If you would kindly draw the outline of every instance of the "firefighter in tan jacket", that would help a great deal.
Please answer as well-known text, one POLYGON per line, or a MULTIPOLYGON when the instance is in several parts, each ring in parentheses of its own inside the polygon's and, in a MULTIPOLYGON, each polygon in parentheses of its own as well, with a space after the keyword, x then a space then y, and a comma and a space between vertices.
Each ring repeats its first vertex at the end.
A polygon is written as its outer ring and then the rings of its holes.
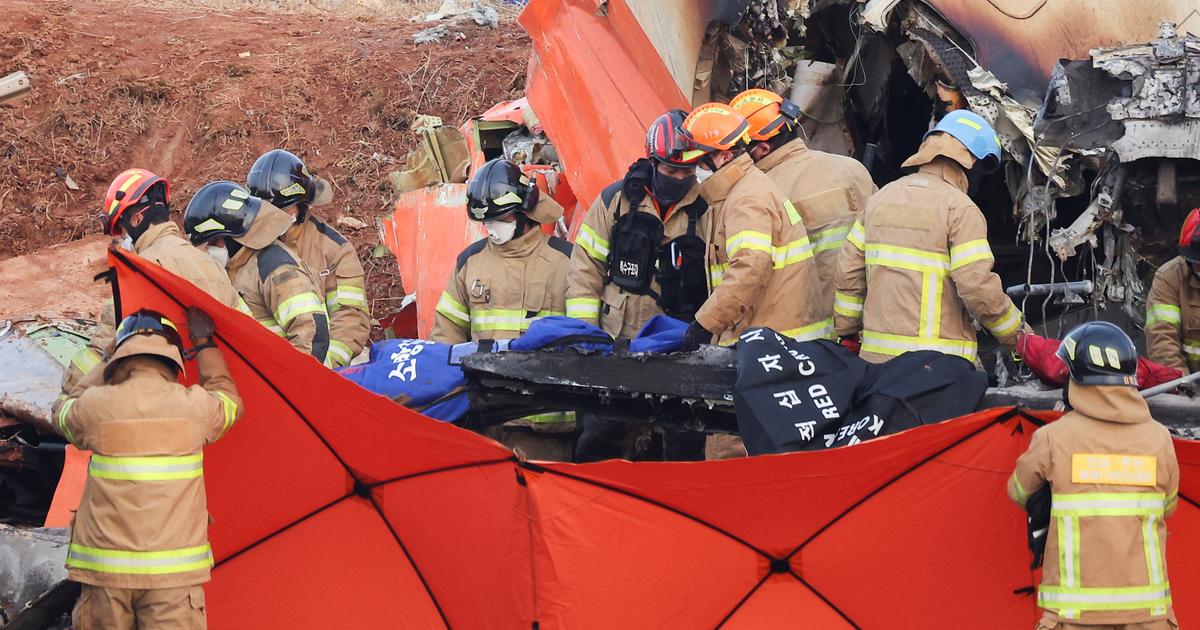
POLYGON ((885 186, 869 202, 841 250, 834 305, 837 334, 853 349, 861 331, 861 357, 876 364, 909 351, 933 350, 977 361, 977 344, 972 315, 1006 347, 1015 348, 1018 333, 1024 329, 1023 316, 1003 290, 999 276, 992 272, 993 260, 984 216, 968 195, 970 175, 999 166, 1000 148, 995 133, 986 121, 970 111, 958 110, 948 113, 926 137, 918 153, 902 164, 919 170, 885 186))
POLYGON ((287 151, 275 149, 257 159, 247 177, 247 188, 256 196, 287 212, 295 218, 295 224, 286 231, 280 240, 295 252, 319 278, 329 318, 330 332, 329 350, 326 363, 331 367, 341 367, 349 364, 369 342, 371 322, 365 290, 365 273, 354 247, 334 228, 321 221, 311 213, 310 208, 329 204, 332 199, 332 188, 327 181, 312 175, 298 157, 287 151))
POLYGON ((683 125, 697 145, 699 164, 713 174, 700 184, 700 193, 710 205, 710 226, 707 244, 711 293, 685 336, 685 351, 714 340, 723 346, 735 343, 740 332, 752 327, 765 326, 799 340, 830 338, 833 329, 830 309, 821 298, 819 278, 802 217, 767 176, 757 169, 746 151, 749 145, 748 122, 728 105, 712 103, 695 108, 683 125))
POLYGON ((625 177, 604 189, 588 211, 580 227, 572 255, 566 302, 567 316, 596 325, 615 338, 633 338, 653 316, 664 313, 689 323, 708 295, 702 236, 708 231, 707 203, 700 196, 695 174, 695 160, 684 161, 681 154, 691 146, 682 129, 685 112, 675 109, 658 117, 647 130, 647 158, 633 163, 625 177))
POLYGON ((1165 427, 1154 421, 1137 389, 1137 351, 1128 336, 1111 322, 1091 322, 1073 329, 1061 344, 1057 355, 1068 365, 1071 377, 1068 389, 1071 412, 1034 432, 1028 451, 1019 457, 1008 487, 1009 497, 1024 508, 1030 496, 1049 485, 1051 494, 1050 517, 1038 603, 1047 613, 1038 626, 1039 630, 1101 628, 1149 630, 1176 628, 1166 564, 1166 519, 1177 507, 1180 473, 1172 441, 1165 427))
POLYGON ((1200 368, 1200 207, 1189 213, 1182 227, 1178 245, 1181 255, 1164 264, 1155 274, 1147 301, 1146 340, 1148 359, 1180 370, 1186 375, 1200 368))
MULTIPOLYGON (((188 242, 177 225, 169 220, 170 181, 144 169, 130 169, 119 174, 110 185, 106 195, 101 222, 104 233, 119 240, 120 246, 189 281, 225 305, 249 312, 230 282, 221 262, 214 260, 188 242)), ((90 344, 78 353, 67 367, 63 383, 63 395, 71 394, 84 375, 99 363, 106 347, 113 338, 115 323, 112 303, 108 302, 102 310, 99 327, 90 344)))
MULTIPOLYGON (((498 159, 485 163, 468 183, 467 208, 469 219, 484 223, 489 236, 470 245, 459 255, 454 272, 437 304, 431 341, 454 344, 470 341, 517 338, 538 318, 565 314, 566 281, 572 248, 566 241, 543 233, 539 224, 554 224, 562 215, 564 209, 547 196, 540 195, 535 184, 510 161, 498 159)), ((515 420, 487 433, 511 448, 519 448, 531 459, 570 461, 574 441, 575 419, 572 413, 549 413, 515 420)))
POLYGON ((329 327, 325 304, 319 291, 320 280, 295 253, 277 239, 293 224, 292 217, 265 201, 253 196, 243 187, 233 182, 217 181, 204 185, 190 201, 184 215, 184 226, 192 242, 212 249, 224 247, 229 253, 226 269, 233 285, 246 303, 250 315, 271 331, 287 339, 296 348, 324 363, 329 344, 329 327))
POLYGON ((823 300, 832 308, 834 291, 834 280, 840 251, 855 220, 877 188, 865 167, 854 158, 810 149, 799 135, 801 128, 799 122, 800 110, 796 104, 768 90, 752 89, 739 94, 729 104, 747 119, 752 145, 749 152, 757 167, 773 181, 802 217, 813 251, 822 289, 823 300))
POLYGON ((206 625, 203 583, 208 581, 213 560, 207 537, 208 517, 203 477, 203 447, 223 437, 241 415, 240 400, 221 353, 214 344, 212 322, 202 311, 189 309, 189 336, 196 353, 199 386, 186 387, 177 381, 184 368, 180 336, 174 324, 157 312, 141 310, 124 319, 117 330, 113 352, 108 362, 88 374, 83 394, 60 401, 52 411, 56 431, 77 447, 92 451, 85 488, 73 523, 66 564, 69 578, 84 585, 72 616, 75 630, 113 630, 143 628, 205 629, 206 625))

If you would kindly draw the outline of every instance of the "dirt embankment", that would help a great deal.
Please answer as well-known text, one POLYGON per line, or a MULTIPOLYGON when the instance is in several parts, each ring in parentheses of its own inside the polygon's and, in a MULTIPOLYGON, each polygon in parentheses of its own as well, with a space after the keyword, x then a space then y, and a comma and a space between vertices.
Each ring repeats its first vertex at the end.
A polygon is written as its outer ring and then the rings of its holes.
POLYGON ((408 126, 416 113, 437 115, 456 125, 498 102, 521 94, 530 42, 515 21, 506 18, 497 29, 459 24, 466 39, 416 46, 411 35, 428 25, 411 23, 412 6, 403 14, 236 8, 206 11, 171 1, 148 2, 8 0, 0 14, 0 74, 23 69, 35 85, 31 96, 0 109, 0 261, 99 232, 97 217, 107 183, 120 171, 135 166, 149 168, 170 179, 176 216, 200 185, 215 179, 243 180, 256 156, 273 148, 284 147, 300 155, 312 169, 335 182, 335 203, 321 212, 330 223, 344 216, 365 222, 367 229, 339 228, 357 244, 371 275, 369 282, 376 315, 384 315, 398 304, 399 283, 393 262, 368 259, 376 238, 373 218, 387 211, 393 200, 385 175, 398 167, 416 140, 408 126))

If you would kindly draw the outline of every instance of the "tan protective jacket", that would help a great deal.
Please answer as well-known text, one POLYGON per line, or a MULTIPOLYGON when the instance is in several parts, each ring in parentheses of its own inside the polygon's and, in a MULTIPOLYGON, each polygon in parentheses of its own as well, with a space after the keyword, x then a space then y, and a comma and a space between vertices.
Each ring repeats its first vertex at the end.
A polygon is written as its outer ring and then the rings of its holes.
POLYGON ((289 228, 281 239, 283 243, 296 252, 309 268, 318 275, 327 311, 329 315, 330 341, 327 364, 333 367, 345 366, 362 351, 369 341, 371 322, 365 290, 365 273, 354 248, 337 230, 314 217, 310 212, 308 219, 289 228))
POLYGON ((1147 302, 1146 332, 1148 357, 1153 361, 1179 369, 1186 375, 1200 368, 1200 280, 1190 273, 1187 261, 1181 257, 1176 257, 1162 266, 1155 274, 1147 302))
POLYGON ((720 169, 701 184, 700 192, 710 204, 707 261, 711 295, 696 315, 697 322, 713 333, 715 341, 723 346, 735 343, 740 333, 748 328, 764 326, 799 340, 831 338, 832 326, 830 307, 821 298, 819 277, 803 220, 798 211, 781 194, 771 179, 755 167, 749 155, 743 154, 720 169))
POLYGON ((810 149, 801 139, 797 138, 787 143, 756 162, 756 166, 769 176, 801 215, 812 245, 825 303, 832 309, 834 290, 834 282, 840 250, 852 225, 870 198, 877 190, 866 168, 854 158, 810 149))
POLYGON ((68 578, 85 584, 122 589, 174 588, 206 583, 213 560, 207 537, 208 517, 203 476, 203 447, 223 437, 241 415, 241 403, 220 351, 206 348, 198 354, 199 385, 189 387, 179 384, 173 371, 154 358, 135 356, 120 360, 105 384, 102 367, 88 374, 83 394, 60 401, 53 410, 56 430, 78 448, 93 451, 79 509, 75 517, 67 560, 68 578))
POLYGON ((329 345, 329 323, 319 279, 292 250, 276 239, 292 224, 292 217, 263 200, 256 218, 246 234, 236 239, 243 247, 228 261, 227 270, 234 286, 241 295, 253 317, 270 330, 286 338, 297 349, 312 355, 319 361, 324 362, 329 345))
POLYGON ((941 133, 930 136, 903 166, 920 166, 919 171, 890 183, 873 196, 850 233, 840 255, 834 305, 837 335, 846 337, 862 332, 861 357, 876 364, 908 351, 934 350, 976 361, 977 354, 976 330, 971 320, 973 314, 1003 345, 1014 349, 1018 332, 1023 329, 1023 315, 1004 292, 1000 279, 992 270, 994 259, 987 238, 987 225, 983 214, 967 195, 968 180, 964 170, 974 163, 974 157, 953 137, 941 133))
MULTIPOLYGON (((629 203, 622 191, 623 179, 607 187, 593 203, 580 226, 572 256, 567 292, 566 307, 567 315, 598 326, 613 337, 631 338, 636 335, 649 319, 663 312, 653 295, 630 294, 608 280, 610 242, 614 223, 614 214, 619 206, 622 217, 629 211, 629 203)), ((691 205, 700 194, 697 184, 677 203, 666 211, 662 245, 687 233, 689 221, 687 213, 675 211, 691 205)), ((636 210, 661 219, 657 203, 648 192, 636 210)), ((697 220, 696 235, 702 238, 708 233, 708 211, 697 220)), ((657 295, 661 290, 655 278, 651 283, 651 290, 657 295)))
MULTIPOLYGON (((502 245, 496 245, 484 238, 470 245, 459 255, 454 272, 436 307, 435 320, 431 341, 450 344, 491 339, 509 339, 520 337, 537 318, 555 315, 565 315, 566 283, 571 257, 571 244, 560 238, 549 236, 539 229, 532 228, 524 234, 502 245)), ((506 424, 530 426, 539 431, 565 432, 574 430, 574 413, 548 413, 516 420, 506 424)), ((544 194, 529 218, 541 223, 554 223, 562 214, 562 207, 544 194)))
POLYGON ((1050 483, 1052 495, 1051 519, 1044 559, 1043 578, 1038 597, 1039 605, 1068 623, 1113 625, 1141 623, 1173 616, 1166 563, 1164 518, 1176 510, 1180 472, 1168 430, 1151 418, 1147 405, 1133 386, 1089 386, 1070 383, 1069 398, 1074 410, 1034 432, 1029 450, 1020 457, 1008 485, 1008 496, 1023 507, 1028 496, 1050 483))
MULTIPOLYGON (((249 314, 248 309, 232 285, 227 275, 217 262, 188 241, 174 222, 168 221, 150 226, 134 243, 135 252, 140 256, 176 275, 182 277, 225 305, 249 314)), ((116 324, 113 303, 107 302, 102 310, 98 329, 88 346, 79 351, 68 366, 64 377, 62 390, 65 395, 76 393, 75 388, 85 374, 101 362, 105 348, 114 337, 116 324)))

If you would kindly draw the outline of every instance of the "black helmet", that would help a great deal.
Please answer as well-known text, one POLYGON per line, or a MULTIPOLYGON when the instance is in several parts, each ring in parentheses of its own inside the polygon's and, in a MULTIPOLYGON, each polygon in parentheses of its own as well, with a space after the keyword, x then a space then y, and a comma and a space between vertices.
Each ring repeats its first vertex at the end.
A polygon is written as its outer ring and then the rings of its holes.
POLYGON ((239 184, 229 181, 215 181, 207 184, 200 188, 189 202, 184 212, 184 228, 193 245, 200 245, 218 237, 238 237, 246 234, 258 214, 262 202, 239 184))
POLYGON ((467 186, 467 201, 468 217, 475 221, 490 221, 505 217, 517 211, 527 212, 536 206, 539 196, 539 191, 535 184, 514 164, 507 160, 498 158, 487 162, 474 174, 467 186))
POLYGON ((252 166, 247 177, 246 186, 254 196, 268 201, 278 208, 283 209, 298 203, 304 204, 303 210, 307 210, 307 205, 312 203, 316 193, 316 182, 301 159, 286 150, 276 149, 261 155, 252 166))
POLYGON ((154 356, 169 364, 177 371, 183 371, 183 348, 181 336, 175 325, 160 312, 143 308, 124 318, 116 328, 112 352, 103 373, 106 381, 110 378, 119 362, 126 358, 136 356, 154 356))
POLYGON ((1137 386, 1138 353, 1130 337, 1119 327, 1109 322, 1099 321, 1081 324, 1070 331, 1061 343, 1056 355, 1068 365, 1071 378, 1076 383, 1088 385, 1118 385, 1137 386))

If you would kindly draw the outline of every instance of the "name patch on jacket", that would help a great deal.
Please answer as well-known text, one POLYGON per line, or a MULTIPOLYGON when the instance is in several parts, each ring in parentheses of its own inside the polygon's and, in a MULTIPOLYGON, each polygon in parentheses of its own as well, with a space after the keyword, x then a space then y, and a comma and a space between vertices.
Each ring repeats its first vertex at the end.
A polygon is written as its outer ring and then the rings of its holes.
POLYGON ((1072 482, 1078 484, 1096 484, 1155 487, 1157 480, 1157 458, 1153 456, 1143 456, 1075 453, 1072 458, 1072 482))

